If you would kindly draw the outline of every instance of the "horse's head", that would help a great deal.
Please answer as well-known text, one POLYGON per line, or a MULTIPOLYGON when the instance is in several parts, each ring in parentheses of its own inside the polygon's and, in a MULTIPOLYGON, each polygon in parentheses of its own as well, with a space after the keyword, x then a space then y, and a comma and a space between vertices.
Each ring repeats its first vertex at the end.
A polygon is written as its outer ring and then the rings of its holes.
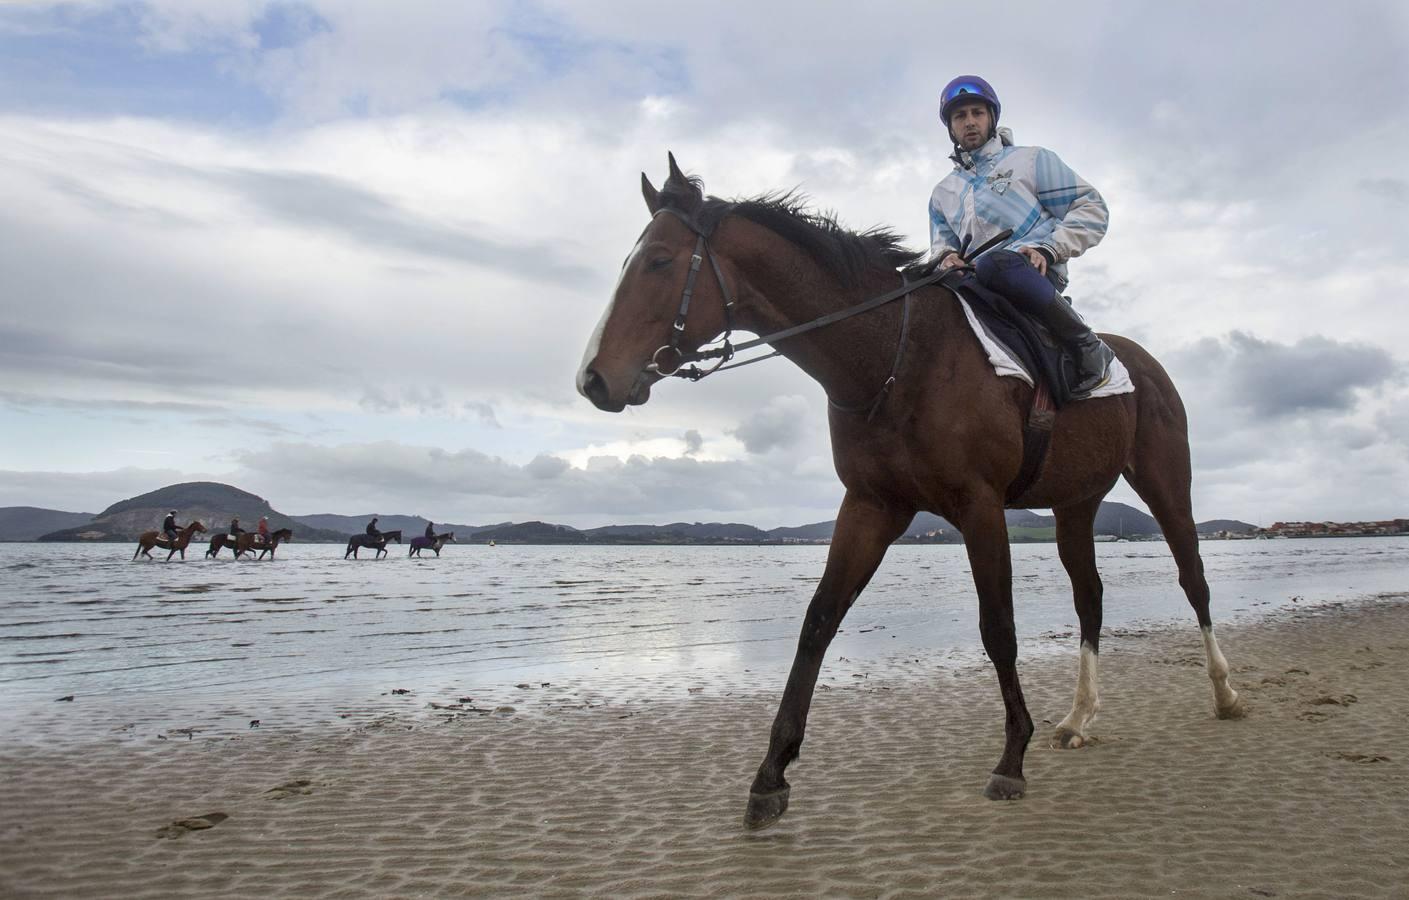
POLYGON ((292 540, 292 529, 285 527, 274 532, 273 537, 284 542, 288 542, 292 540))
POLYGON ((441 536, 445 541, 450 542, 456 542, 454 533, 452 531, 451 533, 447 533, 441 536))
POLYGON ((683 357, 726 330, 725 300, 715 268, 701 240, 709 235, 696 218, 706 203, 699 181, 684 176, 671 154, 667 179, 659 192, 642 173, 642 192, 652 218, 625 261, 613 297, 589 342, 577 378, 578 391, 602 410, 619 412, 627 406, 644 404, 649 398, 651 385, 674 372, 683 357), (687 317, 683 316, 686 293, 690 295, 687 317))
POLYGON ((206 529, 200 521, 194 521, 188 524, 188 532, 193 534, 196 533, 202 533, 206 531, 206 529))

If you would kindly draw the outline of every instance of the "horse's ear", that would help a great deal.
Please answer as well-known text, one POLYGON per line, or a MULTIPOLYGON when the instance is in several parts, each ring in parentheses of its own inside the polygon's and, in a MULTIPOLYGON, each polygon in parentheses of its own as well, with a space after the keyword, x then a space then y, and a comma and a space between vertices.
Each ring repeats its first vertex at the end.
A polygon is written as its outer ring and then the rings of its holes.
POLYGON ((654 215, 661 207, 659 193, 650 182, 644 171, 641 176, 641 181, 642 193, 649 211, 654 215))
POLYGON ((679 167, 672 153, 668 151, 669 176, 662 191, 670 194, 670 203, 689 215, 696 213, 704 203, 700 180, 687 177, 679 167))

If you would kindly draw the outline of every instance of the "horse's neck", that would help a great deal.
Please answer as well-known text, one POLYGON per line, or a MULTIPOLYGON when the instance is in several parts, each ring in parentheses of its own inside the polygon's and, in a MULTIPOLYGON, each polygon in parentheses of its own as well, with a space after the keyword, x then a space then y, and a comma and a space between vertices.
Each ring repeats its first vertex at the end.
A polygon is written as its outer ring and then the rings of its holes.
MULTIPOLYGON (((740 301, 738 325, 762 335, 828 315, 898 288, 902 283, 897 273, 880 270, 864 272, 855 286, 844 285, 800 248, 766 228, 747 221, 730 230, 730 255, 752 291, 740 301)), ((843 406, 863 404, 874 396, 888 376, 894 360, 900 330, 903 299, 877 309, 782 341, 774 348, 821 384, 832 401, 843 406)))

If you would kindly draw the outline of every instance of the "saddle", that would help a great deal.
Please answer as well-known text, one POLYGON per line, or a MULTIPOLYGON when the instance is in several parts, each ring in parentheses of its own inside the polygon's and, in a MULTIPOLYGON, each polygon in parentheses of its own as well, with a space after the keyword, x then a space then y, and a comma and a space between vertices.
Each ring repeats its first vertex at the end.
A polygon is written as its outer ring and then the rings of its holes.
POLYGON ((956 268, 942 280, 943 284, 965 300, 989 336, 998 343, 1031 375, 1034 385, 1032 400, 1023 424, 1023 458, 1018 474, 1005 493, 1005 505, 1010 508, 1020 507, 1023 496, 1037 479, 1046 456, 1057 411, 1072 400, 1071 386, 1076 381, 1076 366, 1070 356, 1044 326, 1023 314, 1005 297, 979 284, 972 267, 956 268))
POLYGON ((952 278, 945 278, 943 283, 965 299, 990 337, 999 344, 1031 375, 1036 387, 1045 389, 1053 407, 1059 410, 1073 400, 1071 386, 1076 382, 1077 370, 1073 358, 1053 337, 1044 325, 1019 311, 1006 297, 981 285, 971 268, 963 268, 952 278))

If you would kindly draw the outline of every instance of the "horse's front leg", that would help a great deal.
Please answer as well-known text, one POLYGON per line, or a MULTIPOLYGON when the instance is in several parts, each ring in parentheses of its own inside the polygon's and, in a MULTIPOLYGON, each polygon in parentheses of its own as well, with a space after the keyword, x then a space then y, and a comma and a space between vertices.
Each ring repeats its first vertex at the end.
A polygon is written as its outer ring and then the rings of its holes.
POLYGON ((819 671, 826 651, 843 618, 878 567, 889 545, 902 534, 915 513, 912 509, 893 509, 848 492, 839 512, 823 576, 807 610, 792 668, 771 731, 769 747, 752 786, 744 823, 751 828, 765 827, 780 818, 787 809, 790 787, 783 774, 788 764, 798 756, 819 671))
POLYGON ((1021 689, 1016 667, 1017 645, 1013 608, 1010 548, 1002 504, 995 496, 991 502, 973 505, 961 515, 961 527, 979 599, 980 629, 983 645, 996 671, 1005 707, 1005 744, 1003 753, 983 793, 990 799, 1017 799, 1023 796, 1026 784, 1023 772, 1023 758, 1034 729, 1021 689))

